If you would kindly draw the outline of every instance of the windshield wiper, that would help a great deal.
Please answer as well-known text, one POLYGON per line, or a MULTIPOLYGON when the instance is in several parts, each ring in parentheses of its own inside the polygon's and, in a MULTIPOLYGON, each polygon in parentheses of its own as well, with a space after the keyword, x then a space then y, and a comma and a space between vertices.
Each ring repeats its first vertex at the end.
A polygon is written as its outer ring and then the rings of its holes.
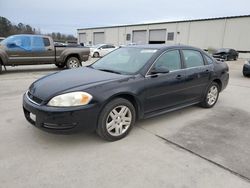
POLYGON ((120 74, 122 73, 117 71, 106 69, 97 69, 99 70, 112 73, 120 74))

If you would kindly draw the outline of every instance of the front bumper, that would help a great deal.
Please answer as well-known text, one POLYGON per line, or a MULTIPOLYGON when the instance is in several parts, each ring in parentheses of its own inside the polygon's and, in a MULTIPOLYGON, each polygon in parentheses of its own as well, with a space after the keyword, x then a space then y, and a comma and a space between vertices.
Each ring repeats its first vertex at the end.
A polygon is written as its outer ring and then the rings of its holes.
POLYGON ((60 107, 51 107, 44 105, 39 105, 35 104, 29 100, 24 93, 23 100, 23 109, 26 120, 36 127, 45 131, 55 133, 72 133, 81 131, 85 130, 86 131, 93 131, 96 129, 99 111, 99 108, 97 104, 90 104, 85 106, 77 107, 64 108, 60 107), (35 116, 35 119, 31 118, 35 116))

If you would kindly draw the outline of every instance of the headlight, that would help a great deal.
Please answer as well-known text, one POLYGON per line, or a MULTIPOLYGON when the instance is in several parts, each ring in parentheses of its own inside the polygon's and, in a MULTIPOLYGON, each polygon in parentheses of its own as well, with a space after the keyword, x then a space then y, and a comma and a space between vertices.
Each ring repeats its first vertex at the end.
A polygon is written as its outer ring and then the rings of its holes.
POLYGON ((85 92, 71 92, 73 93, 68 93, 60 95, 54 97, 49 101, 47 105, 50 106, 59 107, 63 107, 78 106, 85 105, 89 103, 91 101, 92 97, 91 95, 85 92))

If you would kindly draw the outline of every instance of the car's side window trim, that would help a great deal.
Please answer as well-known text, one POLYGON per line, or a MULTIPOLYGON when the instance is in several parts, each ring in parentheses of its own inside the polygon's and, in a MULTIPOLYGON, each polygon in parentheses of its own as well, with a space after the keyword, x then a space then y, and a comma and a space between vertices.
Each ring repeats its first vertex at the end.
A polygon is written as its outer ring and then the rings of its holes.
MULTIPOLYGON (((168 52, 175 51, 175 50, 179 52, 181 67, 180 69, 171 71, 169 73, 178 71, 183 70, 184 67, 183 66, 182 58, 181 53, 179 48, 172 48, 174 49, 169 49, 162 52, 154 61, 148 70, 145 76, 146 77, 151 77, 152 75, 150 73, 155 64, 161 57, 162 56, 168 52)), ((158 74, 154 74, 157 75, 162 75, 162 73, 158 74)))

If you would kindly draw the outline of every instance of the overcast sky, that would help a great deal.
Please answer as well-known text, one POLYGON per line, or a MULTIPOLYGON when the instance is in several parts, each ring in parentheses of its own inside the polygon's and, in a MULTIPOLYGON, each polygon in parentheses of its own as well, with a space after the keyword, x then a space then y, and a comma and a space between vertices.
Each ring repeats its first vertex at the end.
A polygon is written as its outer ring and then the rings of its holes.
POLYGON ((12 22, 16 24, 20 22, 27 24, 40 29, 42 33, 53 32, 59 32, 67 34, 72 34, 76 35, 76 29, 80 28, 126 24, 143 23, 165 21, 171 21, 187 19, 194 19, 227 16, 245 15, 250 13, 250 0, 216 0, 218 1, 209 0, 144 0, 67 0, 0 0, 0 16, 3 16, 7 18, 12 22))

